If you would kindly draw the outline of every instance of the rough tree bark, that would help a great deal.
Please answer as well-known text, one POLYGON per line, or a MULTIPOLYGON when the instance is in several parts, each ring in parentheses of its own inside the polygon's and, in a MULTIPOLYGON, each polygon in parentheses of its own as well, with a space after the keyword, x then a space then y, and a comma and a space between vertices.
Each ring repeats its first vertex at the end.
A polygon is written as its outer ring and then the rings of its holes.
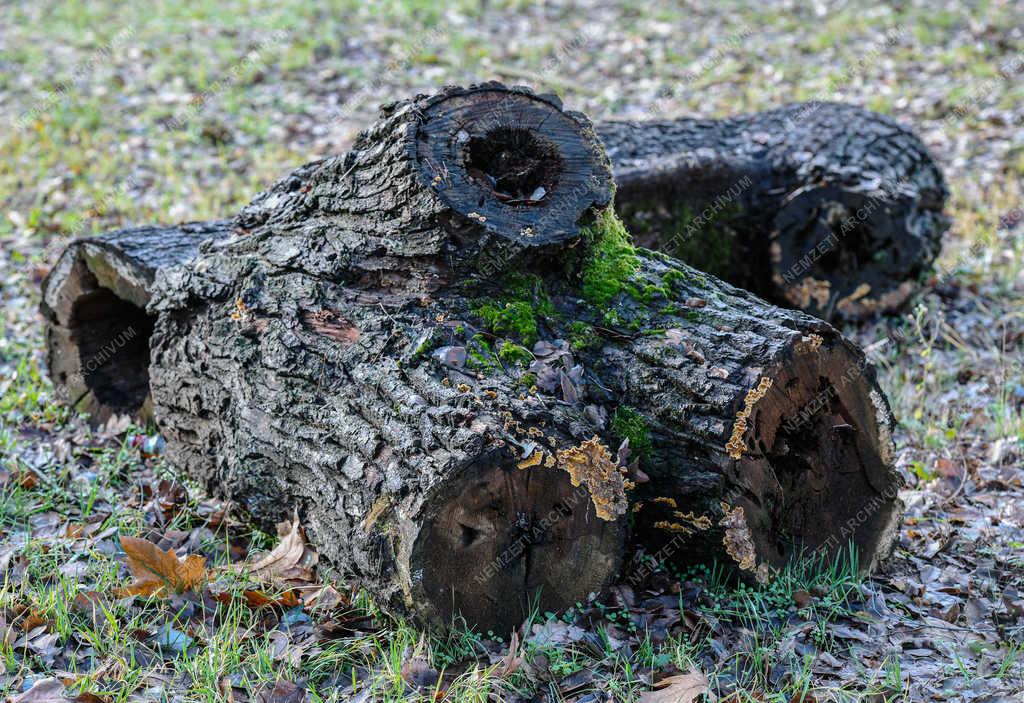
POLYGON ((187 264, 158 270, 147 313, 155 318, 148 380, 170 460, 269 524, 299 509, 324 558, 362 583, 384 605, 441 628, 458 614, 477 627, 501 630, 518 624, 529 602, 560 609, 609 583, 624 560, 628 522, 634 544, 654 552, 667 543, 682 564, 721 556, 755 579, 802 549, 820 548, 833 553, 852 541, 869 569, 891 549, 899 516, 888 407, 862 354, 824 321, 779 308, 661 254, 635 249, 611 208, 610 165, 588 121, 549 96, 488 84, 390 105, 347 155, 303 167, 254 200, 187 264))
POLYGON ((722 120, 681 119, 661 122, 605 122, 596 127, 612 161, 617 185, 616 208, 640 244, 664 252, 787 307, 797 307, 822 318, 859 318, 878 312, 893 312, 902 307, 936 257, 949 221, 941 214, 948 194, 941 172, 917 136, 889 118, 848 104, 813 102, 722 120))

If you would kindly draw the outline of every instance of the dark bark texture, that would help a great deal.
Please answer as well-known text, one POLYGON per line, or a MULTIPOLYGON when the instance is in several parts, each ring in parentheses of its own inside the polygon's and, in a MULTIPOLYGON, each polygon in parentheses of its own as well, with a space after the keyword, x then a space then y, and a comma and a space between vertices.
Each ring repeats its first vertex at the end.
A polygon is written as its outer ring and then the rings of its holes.
POLYGON ((891 550, 899 518, 889 408, 862 353, 822 320, 773 305, 660 253, 635 249, 611 207, 610 165, 588 121, 546 96, 489 84, 390 105, 347 155, 302 167, 259 196, 184 264, 158 270, 146 313, 155 320, 147 379, 170 461, 269 524, 299 511, 324 559, 366 587, 381 604, 441 628, 460 616, 473 626, 502 630, 517 625, 531 603, 555 611, 599 590, 618 574, 630 547, 658 551, 685 565, 720 557, 757 580, 805 548, 835 552, 853 542, 868 569, 891 550))
POLYGON ((596 127, 612 161, 617 186, 616 208, 640 245, 662 251, 785 306, 799 308, 820 317, 853 319, 901 309, 929 269, 939 250, 949 220, 941 213, 948 194, 941 171, 917 137, 892 119, 848 104, 811 102, 724 120, 687 119, 659 122, 605 122, 596 127))
MULTIPOLYGON (((596 126, 612 161, 617 186, 616 209, 639 244, 668 254, 787 307, 796 307, 824 318, 856 318, 902 308, 939 251, 949 221, 942 213, 948 193, 941 171, 914 134, 888 118, 847 104, 807 103, 725 120, 680 119, 664 122, 605 122, 596 126)), ((103 257, 140 269, 144 286, 150 284, 154 269, 192 260, 203 238, 218 240, 230 237, 235 228, 225 221, 121 230, 75 244, 103 248, 103 257)), ((84 385, 59 382, 58 387, 68 386, 68 400, 83 399, 82 408, 106 413, 111 405, 82 394, 84 385)), ((76 283, 62 279, 72 270, 66 267, 48 285, 49 290, 76 283)), ((54 338, 49 343, 52 355, 65 353, 67 342, 54 338)), ((61 264, 83 253, 69 250, 61 264)), ((505 200, 526 199, 533 193, 511 195, 505 200)), ((297 175, 317 166, 316 161, 297 170, 297 175)), ((147 296, 143 288, 133 292, 136 298, 147 296)))
POLYGON ((620 568, 625 531, 623 476, 606 451, 571 462, 581 429, 571 408, 553 410, 526 394, 514 378, 481 375, 460 366, 461 354, 438 358, 435 349, 447 334, 453 346, 473 322, 463 287, 473 274, 556 251, 580 238, 578 223, 606 207, 611 193, 610 167, 586 119, 561 110, 557 100, 497 86, 484 86, 391 105, 346 156, 305 167, 254 200, 236 221, 246 235, 208 247, 190 266, 161 272, 151 311, 159 315, 153 339, 152 390, 169 458, 267 523, 286 517, 296 505, 322 555, 357 578, 383 605, 408 612, 427 625, 446 626, 458 615, 479 628, 507 628, 522 620, 537 592, 544 608, 562 608, 604 587, 620 568), (566 453, 558 465, 524 470, 519 425, 533 429, 532 443, 566 453))

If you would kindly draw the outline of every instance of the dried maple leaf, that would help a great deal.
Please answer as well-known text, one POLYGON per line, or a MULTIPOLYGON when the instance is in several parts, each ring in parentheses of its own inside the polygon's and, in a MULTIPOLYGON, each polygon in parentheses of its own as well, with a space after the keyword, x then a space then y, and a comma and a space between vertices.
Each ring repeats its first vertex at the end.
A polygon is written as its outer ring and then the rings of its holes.
POLYGON ((122 595, 153 595, 168 589, 176 593, 193 590, 206 579, 205 557, 197 555, 189 555, 183 560, 178 558, 173 549, 161 550, 153 543, 143 539, 130 537, 121 537, 121 544, 127 556, 127 564, 136 581, 118 592, 122 595))
POLYGON ((303 530, 296 516, 291 523, 283 522, 278 525, 278 534, 282 538, 276 547, 259 559, 249 565, 250 574, 257 579, 269 581, 311 581, 313 577, 313 569, 318 559, 318 554, 306 544, 303 530))
POLYGON ((656 690, 643 693, 638 699, 638 703, 692 703, 708 691, 708 682, 704 675, 695 669, 691 669, 688 673, 667 677, 654 684, 656 690))

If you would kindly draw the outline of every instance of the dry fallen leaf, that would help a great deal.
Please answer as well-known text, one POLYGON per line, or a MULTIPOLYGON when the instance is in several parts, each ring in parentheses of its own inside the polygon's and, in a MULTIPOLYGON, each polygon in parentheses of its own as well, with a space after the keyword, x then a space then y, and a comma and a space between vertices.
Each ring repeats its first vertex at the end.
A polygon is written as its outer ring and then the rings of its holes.
POLYGON ((225 676, 221 678, 218 686, 220 695, 226 703, 235 703, 235 698, 233 692, 233 688, 230 676, 225 676))
POLYGON ((441 674, 430 663, 428 657, 424 654, 425 648, 425 638, 422 634, 419 642, 408 657, 402 662, 400 673, 402 679, 409 685, 415 688, 428 689, 433 688, 437 685, 441 674))
MULTIPOLYGON (((272 595, 258 590, 246 589, 239 594, 249 608, 255 609, 271 605, 289 608, 297 606, 301 603, 294 590, 288 590, 276 595, 272 595)), ((212 592, 212 597, 217 601, 228 605, 235 599, 237 594, 227 591, 222 592, 212 592)))
POLYGON ((59 679, 53 678, 40 679, 27 691, 11 699, 11 703, 65 703, 68 699, 64 696, 65 686, 59 679))
POLYGON ((341 606, 346 606, 350 604, 349 599, 332 586, 328 584, 317 587, 308 587, 300 590, 303 594, 302 600, 305 608, 310 611, 318 611, 325 612, 333 610, 341 606))
POLYGON ((520 645, 518 631, 513 631, 506 655, 500 661, 494 671, 495 675, 499 678, 503 678, 511 675, 518 671, 522 666, 525 660, 520 654, 520 645))
POLYGON ((0 471, 0 486, 6 486, 8 483, 19 486, 24 489, 30 490, 38 485, 39 479, 38 475, 30 469, 17 469, 13 472, 5 471, 0 471))
POLYGON ((275 548, 249 566, 250 573, 255 578, 268 581, 288 581, 292 580, 311 581, 313 577, 313 570, 318 558, 316 552, 307 546, 302 528, 297 517, 290 524, 285 522, 278 524, 278 532, 281 540, 275 548))
POLYGON ((310 699, 304 685, 295 683, 282 679, 277 681, 272 689, 262 691, 256 699, 261 703, 303 703, 310 699))
POLYGON ((195 589, 206 578, 205 557, 191 554, 182 560, 177 557, 173 549, 162 551, 157 545, 144 539, 129 537, 121 537, 121 544, 127 556, 127 564, 136 581, 118 592, 122 595, 154 595, 166 589, 179 593, 195 589))
POLYGON ((654 684, 656 690, 645 692, 638 699, 638 703, 694 703, 700 696, 708 691, 708 683, 706 677, 695 669, 691 668, 690 672, 665 678, 654 684))
POLYGON ((36 611, 26 615, 19 625, 22 631, 28 632, 47 623, 36 611))

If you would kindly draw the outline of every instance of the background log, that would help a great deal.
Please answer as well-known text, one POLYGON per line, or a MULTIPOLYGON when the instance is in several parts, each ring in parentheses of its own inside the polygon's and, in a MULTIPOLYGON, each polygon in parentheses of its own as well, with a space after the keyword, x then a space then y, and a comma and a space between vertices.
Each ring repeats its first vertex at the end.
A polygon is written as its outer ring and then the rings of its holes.
POLYGON ((441 627, 458 613, 480 628, 504 629, 518 623, 531 600, 547 610, 564 607, 609 582, 623 561, 626 515, 634 522, 633 545, 653 551, 670 542, 672 559, 685 564, 721 557, 756 579, 805 548, 834 552, 852 541, 869 569, 891 549, 899 514, 887 405, 862 354, 825 323, 798 312, 782 310, 661 254, 636 250, 609 206, 609 166, 584 117, 566 112, 551 98, 491 85, 391 106, 348 155, 305 166, 258 197, 189 264, 160 270, 149 314, 156 317, 150 380, 169 459, 269 524, 299 509, 325 558, 363 583, 385 605, 441 627))
POLYGON ((597 129, 612 161, 617 185, 616 208, 640 245, 662 251, 787 307, 797 307, 822 318, 857 318, 900 309, 928 271, 939 250, 949 221, 941 214, 948 194, 941 172, 917 136, 889 118, 848 104, 813 102, 722 120, 683 119, 657 122, 604 122, 597 129))

